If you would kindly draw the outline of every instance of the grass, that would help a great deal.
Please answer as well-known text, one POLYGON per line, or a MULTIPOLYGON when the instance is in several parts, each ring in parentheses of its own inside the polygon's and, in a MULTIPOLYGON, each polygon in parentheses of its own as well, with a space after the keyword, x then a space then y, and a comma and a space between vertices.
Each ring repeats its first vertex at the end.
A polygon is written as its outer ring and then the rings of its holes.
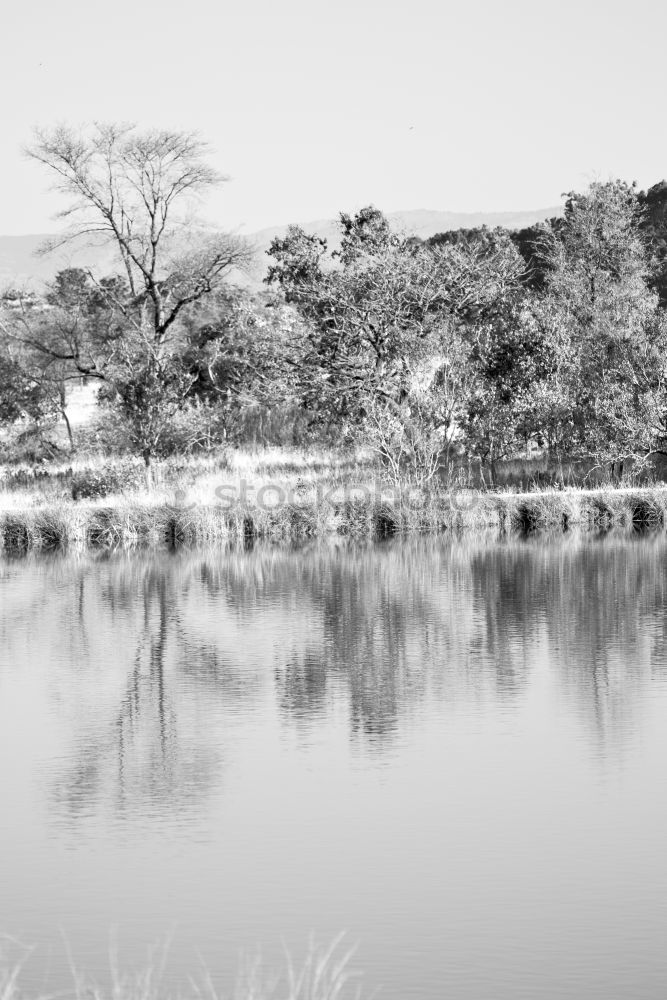
POLYGON ((36 476, 33 470, 13 470, 0 481, 0 548, 9 553, 66 548, 74 550, 215 545, 244 548, 259 540, 291 543, 337 535, 372 541, 396 534, 494 530, 501 533, 547 530, 605 530, 612 527, 663 527, 667 510, 666 486, 537 489, 527 492, 445 489, 442 485, 426 490, 397 488, 386 479, 371 455, 338 452, 267 449, 255 452, 231 452, 192 461, 174 460, 158 463, 149 486, 137 464, 108 463, 93 467, 50 467, 36 476))
POLYGON ((667 512, 667 488, 662 486, 639 488, 605 487, 597 489, 568 489, 560 491, 547 491, 525 494, 499 494, 497 500, 504 528, 522 531, 543 530, 557 528, 567 530, 575 525, 590 530, 605 530, 613 527, 656 528, 664 526, 667 512))
MULTIPOLYGON (((205 968, 198 978, 191 978, 188 992, 178 991, 178 1000, 280 1000, 361 1000, 360 976, 351 969, 351 962, 355 949, 341 949, 343 935, 339 935, 328 945, 322 945, 311 939, 304 960, 297 964, 288 951, 284 952, 284 968, 280 970, 266 969, 259 953, 241 963, 233 994, 221 993, 210 972, 205 968)), ((167 953, 166 947, 151 952, 146 966, 132 975, 120 972, 115 948, 110 955, 110 984, 106 990, 91 982, 72 965, 73 990, 66 994, 36 995, 30 1000, 55 1000, 56 996, 73 996, 75 1000, 169 1000, 170 994, 163 983, 167 953)), ((0 1000, 26 1000, 26 995, 20 988, 21 975, 26 955, 19 960, 0 967, 0 1000)))

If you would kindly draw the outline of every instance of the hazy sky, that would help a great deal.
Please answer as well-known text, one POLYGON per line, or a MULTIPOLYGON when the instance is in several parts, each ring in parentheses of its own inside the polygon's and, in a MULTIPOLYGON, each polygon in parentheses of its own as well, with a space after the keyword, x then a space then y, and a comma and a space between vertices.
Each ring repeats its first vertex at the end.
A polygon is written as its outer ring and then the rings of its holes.
POLYGON ((3 49, 0 72, 5 140, 0 191, 0 234, 52 231, 59 199, 48 191, 48 177, 19 154, 34 125, 101 120, 134 120, 141 124, 196 129, 212 143, 216 165, 232 177, 209 206, 212 219, 249 232, 263 226, 322 218, 372 202, 385 210, 425 208, 463 211, 529 209, 559 204, 562 191, 583 186, 595 176, 618 175, 646 186, 667 175, 667 131, 665 124, 667 5, 654 0, 562 0, 558 3, 535 0, 334 0, 177 0, 42 0, 23 4, 7 0, 3 14, 3 49))

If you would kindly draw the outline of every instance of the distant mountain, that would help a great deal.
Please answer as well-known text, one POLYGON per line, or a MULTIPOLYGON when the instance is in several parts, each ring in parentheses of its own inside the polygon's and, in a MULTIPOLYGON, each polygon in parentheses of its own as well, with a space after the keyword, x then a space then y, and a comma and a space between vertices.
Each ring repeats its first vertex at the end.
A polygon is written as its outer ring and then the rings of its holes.
MULTIPOLYGON (((387 213, 387 218, 396 230, 425 239, 437 233, 453 230, 479 227, 483 225, 490 227, 502 226, 509 229, 521 229, 550 218, 562 215, 562 206, 527 211, 490 213, 461 213, 420 209, 387 213)), ((266 252, 274 238, 284 236, 288 225, 260 230, 248 237, 256 247, 256 269, 252 275, 261 281, 269 262, 266 252)), ((299 224, 305 231, 326 238, 330 248, 335 249, 341 244, 338 219, 328 219, 299 224)))
POLYGON ((550 218, 561 216, 564 208, 560 205, 549 208, 525 211, 490 213, 460 213, 439 211, 419 210, 392 213, 388 216, 397 226, 424 239, 437 233, 452 230, 484 226, 493 227, 500 226, 510 229, 522 229, 550 218))
POLYGON ((52 238, 53 234, 36 234, 17 236, 0 236, 0 290, 4 290, 7 286, 40 285, 45 281, 52 279, 57 272, 68 267, 89 267, 115 270, 113 262, 114 256, 110 248, 86 245, 76 249, 69 247, 58 250, 43 256, 38 253, 39 248, 47 239, 52 238))
MULTIPOLYGON (((118 270, 113 253, 109 248, 86 245, 76 249, 68 247, 44 256, 37 255, 38 248, 49 237, 49 233, 19 236, 0 236, 0 290, 12 285, 39 285, 51 279, 60 270, 67 267, 87 266, 103 272, 118 270)), ((486 225, 490 227, 501 226, 512 229, 519 229, 562 214, 562 206, 533 210, 534 211, 461 213, 420 209, 386 214, 395 229, 426 239, 438 232, 486 225)), ((289 226, 285 225, 260 230, 247 236, 256 249, 256 262, 252 276, 255 281, 261 280, 268 265, 266 251, 275 237, 283 236, 289 226)), ((304 230, 325 237, 333 249, 340 243, 338 221, 329 219, 300 224, 304 230)))
MULTIPOLYGON (((416 235, 424 239, 440 232, 465 228, 473 228, 485 225, 490 227, 503 226, 510 229, 520 229, 562 214, 562 206, 528 211, 492 213, 488 212, 470 213, 461 213, 420 209, 387 213, 387 217, 394 228, 410 235, 416 235)), ((327 239, 331 246, 337 246, 340 241, 338 219, 328 219, 299 224, 307 232, 316 234, 327 239)), ((283 236, 289 226, 285 225, 261 230, 249 236, 252 241, 263 248, 267 248, 275 237, 283 236)))

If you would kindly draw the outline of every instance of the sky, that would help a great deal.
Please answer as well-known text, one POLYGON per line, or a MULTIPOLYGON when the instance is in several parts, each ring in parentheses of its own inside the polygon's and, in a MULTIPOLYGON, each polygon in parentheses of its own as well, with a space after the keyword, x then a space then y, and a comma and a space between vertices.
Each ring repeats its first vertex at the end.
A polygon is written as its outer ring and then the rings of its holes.
POLYGON ((0 67, 4 137, 0 194, 0 235, 55 232, 54 214, 65 203, 49 189, 48 174, 21 154, 33 127, 111 121, 198 131, 211 145, 211 162, 231 179, 211 197, 205 214, 219 226, 249 233, 268 226, 330 218, 372 202, 386 212, 419 208, 458 211, 517 211, 559 205, 563 191, 584 188, 592 179, 619 176, 645 187, 667 176, 667 133, 663 117, 667 78, 664 39, 667 34, 667 5, 648 0, 628 4, 617 0, 464 0, 187 0, 35 0, 3 9, 3 51, 0 67))

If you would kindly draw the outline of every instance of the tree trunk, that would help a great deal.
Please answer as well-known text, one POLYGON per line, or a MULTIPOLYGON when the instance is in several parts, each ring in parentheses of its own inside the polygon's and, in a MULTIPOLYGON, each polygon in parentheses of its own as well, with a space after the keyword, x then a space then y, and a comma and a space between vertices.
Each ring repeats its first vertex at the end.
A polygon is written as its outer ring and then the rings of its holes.
POLYGON ((70 422, 66 412, 64 408, 61 410, 61 414, 65 423, 66 428, 70 447, 70 452, 73 453, 75 449, 73 434, 70 422))
POLYGON ((146 483, 148 490, 152 489, 154 483, 153 472, 151 449, 145 448, 142 454, 144 460, 146 479, 146 483))
POLYGON ((60 412, 66 427, 70 447, 70 451, 72 454, 75 450, 72 428, 66 411, 66 395, 64 385, 61 385, 59 389, 59 404, 60 412))

